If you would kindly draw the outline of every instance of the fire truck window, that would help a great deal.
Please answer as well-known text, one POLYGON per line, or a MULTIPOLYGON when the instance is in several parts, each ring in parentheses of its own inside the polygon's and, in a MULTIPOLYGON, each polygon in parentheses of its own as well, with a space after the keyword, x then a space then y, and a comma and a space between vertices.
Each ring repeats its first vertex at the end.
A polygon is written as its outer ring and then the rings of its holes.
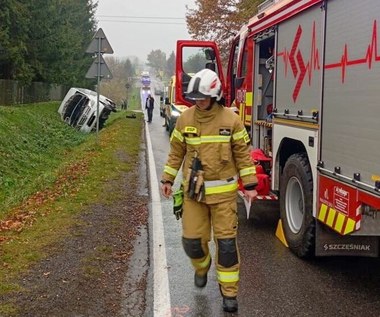
POLYGON ((209 59, 208 61, 206 57, 205 49, 209 49, 211 48, 189 47, 184 47, 183 52, 183 63, 182 68, 184 72, 190 76, 205 68, 207 63, 209 63, 209 59))
POLYGON ((234 44, 233 53, 232 59, 233 58, 229 67, 231 68, 230 73, 231 71, 230 82, 230 102, 234 101, 235 99, 235 80, 237 76, 237 71, 238 47, 238 42, 237 40, 234 44))
POLYGON ((238 51, 238 41, 236 44, 235 42, 233 55, 232 68, 232 74, 235 78, 237 75, 237 67, 238 51))
POLYGON ((240 75, 242 77, 244 77, 247 72, 247 55, 247 42, 245 42, 244 45, 242 59, 240 75))
POLYGON ((274 60, 273 55, 274 41, 274 37, 272 37, 259 41, 257 44, 259 48, 259 57, 258 74, 257 74, 260 79, 256 82, 257 88, 260 92, 257 96, 261 96, 256 99, 256 103, 258 107, 257 118, 260 120, 264 120, 268 119, 272 111, 273 107, 273 80, 274 60))
POLYGON ((260 43, 260 58, 270 58, 273 54, 274 41, 273 38, 270 38, 261 42, 260 43))
POLYGON ((182 61, 182 68, 183 72, 182 77, 182 88, 183 96, 186 91, 191 78, 193 75, 203 69, 207 68, 213 70, 219 75, 219 71, 215 62, 215 50, 211 47, 184 47, 182 52, 183 56, 182 61))

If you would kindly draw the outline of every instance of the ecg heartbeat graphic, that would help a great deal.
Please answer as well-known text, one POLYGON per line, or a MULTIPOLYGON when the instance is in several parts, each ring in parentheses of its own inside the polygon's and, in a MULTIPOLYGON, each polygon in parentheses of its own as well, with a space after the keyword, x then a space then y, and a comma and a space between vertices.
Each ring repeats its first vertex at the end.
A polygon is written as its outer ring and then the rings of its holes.
POLYGON ((365 56, 362 58, 351 60, 349 60, 348 52, 348 48, 347 44, 345 44, 343 53, 340 62, 328 64, 325 65, 325 69, 341 68, 341 74, 342 83, 344 83, 346 75, 346 68, 350 66, 364 64, 368 64, 368 69, 371 69, 373 62, 380 62, 380 56, 378 52, 377 39, 377 22, 375 19, 373 26, 371 38, 371 42, 368 46, 365 56))
MULTIPOLYGON (((287 77, 289 65, 292 71, 293 76, 296 80, 292 96, 294 102, 296 102, 305 80, 306 75, 308 75, 308 84, 311 85, 313 72, 320 70, 320 55, 316 43, 316 29, 315 22, 313 22, 311 44, 309 60, 305 63, 305 61, 299 46, 303 30, 299 24, 290 51, 288 51, 285 47, 283 51, 277 53, 277 57, 282 57, 285 67, 284 66, 285 77, 287 77)), ((378 51, 377 34, 377 21, 374 20, 371 38, 371 42, 368 46, 365 56, 359 59, 349 60, 348 45, 345 44, 341 60, 338 62, 327 64, 323 68, 327 70, 330 69, 341 68, 342 76, 342 83, 344 83, 346 74, 346 69, 351 66, 362 64, 368 64, 368 68, 371 69, 373 62, 380 62, 380 56, 378 51)))
POLYGON ((312 35, 311 47, 310 54, 310 58, 306 65, 301 51, 298 47, 301 37, 303 31, 299 24, 290 52, 289 53, 285 47, 284 51, 278 53, 277 56, 282 56, 284 62, 285 68, 285 77, 287 77, 288 67, 289 63, 296 82, 293 93, 293 101, 296 102, 304 81, 306 75, 308 75, 308 82, 311 86, 313 70, 320 70, 320 61, 319 52, 316 46, 316 37, 315 22, 313 22, 312 35))

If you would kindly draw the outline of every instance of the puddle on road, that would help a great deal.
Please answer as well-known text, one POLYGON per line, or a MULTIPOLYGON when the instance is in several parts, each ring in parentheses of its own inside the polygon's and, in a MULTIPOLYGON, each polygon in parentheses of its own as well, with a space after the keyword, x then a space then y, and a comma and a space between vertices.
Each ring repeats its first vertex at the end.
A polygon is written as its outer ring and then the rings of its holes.
MULTIPOLYGON (((128 271, 123 286, 121 296, 122 298, 120 316, 144 316, 147 304, 146 295, 149 264, 148 253, 148 230, 146 226, 142 226, 139 230, 139 234, 136 237, 133 249, 133 254, 130 258, 128 265, 128 271)), ((138 189, 141 196, 147 196, 149 195, 147 183, 146 154, 145 143, 142 143, 140 148, 139 161, 139 174, 138 189)))
POLYGON ((122 290, 122 298, 120 316, 143 316, 145 311, 146 299, 145 301, 149 265, 148 258, 148 236, 147 229, 145 226, 139 230, 139 235, 136 236, 136 240, 134 244, 134 251, 128 264, 128 271, 122 290))
POLYGON ((149 196, 147 179, 148 179, 147 173, 147 169, 146 154, 147 156, 146 150, 145 143, 142 143, 140 147, 139 160, 139 169, 138 174, 139 172, 138 188, 140 195, 144 196, 148 196, 148 194, 149 196))

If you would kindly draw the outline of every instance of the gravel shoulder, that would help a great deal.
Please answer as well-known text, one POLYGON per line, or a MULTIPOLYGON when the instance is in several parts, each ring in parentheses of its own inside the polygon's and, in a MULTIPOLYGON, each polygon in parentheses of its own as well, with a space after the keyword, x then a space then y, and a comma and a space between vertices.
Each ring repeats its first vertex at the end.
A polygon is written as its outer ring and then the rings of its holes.
POLYGON ((59 244, 51 246, 49 250, 49 256, 35 265, 17 282, 21 287, 20 291, 0 298, 3 303, 8 303, 17 309, 17 313, 8 316, 47 316, 51 317, 76 316, 146 316, 147 306, 147 298, 146 294, 149 264, 148 219, 149 198, 146 185, 145 155, 142 150, 139 170, 120 175, 119 179, 110 181, 105 184, 103 193, 105 197, 110 193, 117 191, 122 191, 121 199, 113 202, 97 203, 87 207, 77 219, 75 227, 71 228, 70 234, 62 239, 59 244))

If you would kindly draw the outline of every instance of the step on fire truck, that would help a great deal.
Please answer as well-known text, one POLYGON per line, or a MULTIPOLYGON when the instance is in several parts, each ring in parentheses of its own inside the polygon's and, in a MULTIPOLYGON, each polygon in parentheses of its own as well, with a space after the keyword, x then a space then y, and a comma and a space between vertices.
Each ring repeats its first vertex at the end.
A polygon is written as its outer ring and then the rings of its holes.
POLYGON ((253 151, 252 156, 260 169, 263 176, 270 180, 270 193, 262 192, 260 198, 278 199, 280 212, 276 234, 298 257, 338 255, 378 256, 380 228, 380 112, 378 108, 380 101, 380 0, 270 0, 261 4, 256 15, 242 28, 235 38, 231 47, 225 81, 216 44, 212 42, 178 41, 176 59, 176 94, 183 104, 191 105, 183 96, 190 77, 187 68, 189 58, 194 57, 187 51, 197 49, 212 59, 202 66, 213 69, 219 74, 224 86, 225 105, 235 107, 250 133, 253 151))

